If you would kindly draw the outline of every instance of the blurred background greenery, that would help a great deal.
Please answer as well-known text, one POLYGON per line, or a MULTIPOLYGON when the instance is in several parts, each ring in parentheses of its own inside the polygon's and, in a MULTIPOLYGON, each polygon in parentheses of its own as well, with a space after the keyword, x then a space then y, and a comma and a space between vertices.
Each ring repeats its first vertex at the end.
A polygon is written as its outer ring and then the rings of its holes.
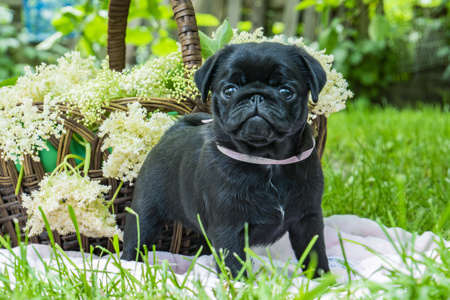
MULTIPOLYGON (((302 36, 313 46, 335 56, 335 68, 343 73, 355 95, 352 105, 365 106, 375 103, 383 105, 389 104, 402 107, 415 105, 416 101, 436 103, 447 108, 450 104, 450 0, 220 0, 193 0, 201 30, 210 34, 226 17, 234 28, 247 31, 263 26, 266 36, 283 33, 287 36, 302 36)), ((108 0, 22 0, 0 0, 0 81, 22 74, 24 64, 36 65, 42 62, 52 63, 65 52, 75 49, 86 55, 94 55, 99 58, 105 58, 108 0)), ((176 50, 176 28, 168 0, 132 0, 127 33, 127 61, 129 66, 143 62, 151 56, 165 54, 176 50)))

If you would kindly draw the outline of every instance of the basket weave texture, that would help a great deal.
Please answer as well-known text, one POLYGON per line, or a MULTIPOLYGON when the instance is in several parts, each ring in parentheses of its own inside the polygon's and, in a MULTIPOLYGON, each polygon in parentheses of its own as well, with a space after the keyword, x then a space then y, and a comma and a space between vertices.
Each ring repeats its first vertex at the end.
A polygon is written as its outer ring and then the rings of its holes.
MULTIPOLYGON (((3 237, 9 234, 12 246, 18 246, 19 237, 23 242, 25 238, 24 228, 27 220, 26 211, 22 205, 22 193, 30 194, 34 190, 38 189, 38 184, 44 178, 45 173, 42 163, 33 161, 29 156, 23 160, 24 174, 18 196, 15 192, 19 177, 15 164, 10 160, 0 159, 0 233, 3 237), (20 237, 17 236, 14 219, 18 219, 20 230, 20 237)), ((71 110, 71 118, 64 117, 64 125, 67 132, 58 139, 52 137, 49 141, 57 150, 57 164, 61 163, 66 155, 70 154, 70 146, 73 134, 78 134, 92 145, 89 177, 111 187, 109 194, 105 196, 105 200, 111 199, 119 186, 118 180, 104 177, 102 171, 102 162, 106 160, 109 154, 109 150, 101 151, 103 140, 76 120, 82 116, 79 112, 71 110)), ((200 43, 194 9, 190 0, 170 0, 178 28, 178 35, 181 47, 184 64, 189 68, 199 68, 202 63, 200 43)), ((109 8, 108 31, 108 50, 110 69, 122 72, 125 66, 125 36, 129 6, 131 0, 111 0, 109 8)), ((180 102, 174 99, 160 98, 152 98, 140 99, 132 97, 112 100, 109 106, 104 108, 106 112, 121 111, 128 111, 127 104, 137 101, 149 111, 160 109, 164 111, 176 111, 181 114, 203 111, 210 111, 210 103, 204 104, 199 97, 195 99, 189 98, 180 102)), ((199 235, 182 226, 179 222, 167 220, 160 234, 156 250, 189 255, 195 254, 199 247, 199 235)), ((123 230, 126 213, 125 208, 130 206, 133 195, 133 187, 128 184, 123 184, 111 208, 116 214, 116 218, 119 228, 123 230)), ((62 249, 79 251, 80 247, 75 234, 62 236, 55 230, 52 234, 55 241, 62 249)), ((113 252, 112 241, 108 238, 91 238, 81 235, 81 243, 84 251, 89 251, 90 247, 99 245, 113 252)), ((326 118, 319 115, 314 124, 318 134, 317 140, 318 150, 321 158, 326 139, 326 118)), ((30 243, 50 244, 48 233, 44 232, 38 236, 34 236, 29 239, 30 243)), ((38 109, 43 109, 43 103, 34 103, 38 109)), ((68 159, 71 165, 76 166, 74 159, 68 159)), ((96 248, 93 253, 99 254, 100 249, 96 248)), ((68 108, 60 107, 63 112, 68 108)))

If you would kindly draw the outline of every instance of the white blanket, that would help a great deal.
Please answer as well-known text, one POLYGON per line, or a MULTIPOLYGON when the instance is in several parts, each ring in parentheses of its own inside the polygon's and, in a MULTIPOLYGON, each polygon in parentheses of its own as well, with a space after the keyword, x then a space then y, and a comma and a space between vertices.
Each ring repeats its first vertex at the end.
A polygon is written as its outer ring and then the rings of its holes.
MULTIPOLYGON (((435 250, 438 246, 434 240, 438 237, 430 232, 417 236, 399 228, 382 228, 374 221, 351 215, 335 215, 325 219, 325 240, 332 273, 338 276, 338 281, 343 282, 348 280, 347 270, 344 266, 344 256, 341 244, 345 250, 345 256, 349 265, 361 276, 380 283, 388 280, 387 271, 381 267, 402 269, 402 260, 398 249, 406 248, 409 253, 414 252, 436 260, 435 250)), ((45 270, 44 265, 56 265, 51 247, 43 245, 27 245, 27 258, 29 265, 36 269, 45 278, 45 270)), ((197 261, 193 270, 189 275, 189 280, 200 279, 205 287, 215 288, 219 278, 204 266, 214 270, 214 258, 210 256, 201 256, 197 261)), ((292 263, 292 269, 294 269, 296 261, 287 236, 268 248, 276 264, 282 268, 289 259, 292 263)), ((180 281, 184 280, 193 257, 188 257, 157 251, 156 256, 159 261, 168 260, 180 281)), ((101 258, 95 257, 89 260, 90 269, 112 273, 117 273, 119 269, 112 264, 110 258, 106 256, 101 258)), ((0 249, 0 272, 4 273, 5 267, 12 276, 11 281, 14 282, 13 278, 14 273, 8 265, 12 265, 13 256, 7 249, 0 249)), ((67 251, 66 266, 70 269, 83 269, 82 253, 67 251)), ((121 261, 121 265, 130 271, 138 279, 142 278, 142 272, 146 269, 143 263, 121 261)), ((255 247, 254 251, 265 260, 268 261, 266 249, 255 247)), ((254 260, 254 269, 260 268, 261 262, 254 260)), ((14 253, 19 256, 20 248, 13 248, 14 253)), ((302 277, 297 277, 298 283, 306 279, 302 277)), ((99 280, 108 280, 100 274, 99 280)), ((450 247, 450 242, 445 242, 446 247, 450 247)))

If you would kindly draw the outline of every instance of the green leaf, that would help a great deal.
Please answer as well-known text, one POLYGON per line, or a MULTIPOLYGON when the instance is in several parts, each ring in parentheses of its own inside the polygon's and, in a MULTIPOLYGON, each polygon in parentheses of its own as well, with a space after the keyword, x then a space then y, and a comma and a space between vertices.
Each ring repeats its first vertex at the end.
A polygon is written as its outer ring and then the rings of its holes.
POLYGON ((383 41, 387 36, 390 31, 390 25, 386 17, 382 15, 375 15, 371 20, 368 29, 368 33, 371 40, 376 41, 383 41))
POLYGON ((11 23, 13 20, 13 10, 8 7, 9 6, 2 6, 4 5, 0 6, 0 24, 3 25, 11 24, 11 23))
POLYGON ((173 18, 173 12, 171 7, 169 6, 171 5, 166 5, 162 6, 159 6, 158 9, 159 10, 161 15, 161 19, 163 19, 167 21, 171 21, 175 24, 174 28, 176 28, 176 24, 175 20, 171 19, 173 18))
POLYGON ((64 15, 62 15, 58 18, 54 18, 51 22, 55 29, 60 32, 64 35, 67 35, 71 33, 75 28, 75 23, 71 17, 64 15))
POLYGON ((162 18, 162 14, 159 8, 160 6, 161 5, 159 0, 146 0, 142 2, 147 2, 147 8, 150 14, 150 15, 159 20, 162 18))
POLYGON ((142 26, 138 26, 138 27, 131 28, 127 28, 126 37, 125 42, 126 40, 126 44, 132 44, 137 46, 141 46, 146 45, 152 42, 153 38, 152 33, 150 28, 142 26))
POLYGON ((335 58, 335 61, 340 62, 344 62, 347 58, 349 54, 349 52, 348 48, 344 47, 341 46, 335 49, 334 48, 333 54, 335 58))
POLYGON ((86 57, 91 55, 94 56, 95 56, 95 52, 92 46, 93 46, 91 41, 86 38, 88 37, 82 36, 81 36, 77 46, 79 51, 83 54, 82 55, 86 57))
POLYGON ((216 45, 218 46, 217 50, 223 48, 225 44, 226 44, 231 40, 233 36, 233 32, 232 28, 230 24, 227 20, 225 20, 222 25, 217 28, 215 35, 216 45))
POLYGON ((129 21, 136 19, 141 19, 139 18, 146 19, 151 17, 151 16, 147 10, 134 8, 135 7, 131 6, 130 7, 128 18, 128 22, 129 21))
POLYGON ((115 252, 118 256, 120 254, 119 239, 117 233, 115 236, 114 234, 113 241, 113 247, 115 251, 115 252))
POLYGON ((106 46, 107 40, 107 19, 98 15, 88 22, 85 27, 84 32, 85 35, 90 41, 98 43, 98 44, 106 46))
POLYGON ((62 32, 58 31, 56 32, 47 38, 37 45, 36 44, 36 49, 45 51, 50 49, 62 38, 64 34, 62 32))
POLYGON ((274 22, 273 26, 272 27, 272 32, 275 34, 279 34, 283 33, 283 32, 285 29, 285 24, 281 22, 274 22))
POLYGON ((68 6, 64 6, 66 7, 61 8, 59 12, 64 15, 67 16, 69 16, 77 20, 77 21, 81 21, 84 16, 85 16, 85 12, 77 7, 68 6))
POLYGON ((1 42, 2 43, 1 48, 0 48, 3 53, 5 51, 9 48, 13 49, 17 49, 22 46, 19 40, 15 38, 5 38, 7 39, 2 39, 1 42))
POLYGON ((74 225, 75 230, 78 238, 78 241, 80 245, 80 249, 82 249, 81 245, 81 241, 79 228, 78 223, 75 212, 74 213, 73 207, 69 204, 68 203, 68 208, 69 214, 71 218, 74 225))
POLYGON ((196 13, 196 17, 197 23, 198 26, 213 27, 218 26, 220 25, 220 21, 214 16, 210 14, 206 14, 196 13))
POLYGON ((217 28, 214 39, 211 38, 199 30, 200 41, 202 50, 201 49, 202 57, 206 59, 211 56, 220 49, 232 39, 233 33, 231 26, 227 20, 225 20, 222 25, 217 28))
POLYGON ((38 209, 39 210, 44 221, 45 226, 50 240, 51 245, 54 247, 55 245, 54 238, 52 234, 51 235, 52 231, 50 225, 46 216, 41 206, 39 206, 38 209))
POLYGON ((17 81, 19 77, 12 77, 14 78, 10 78, 0 82, 0 87, 9 86, 14 86, 17 81))
POLYGON ((109 6, 109 2, 111 1, 100 1, 100 9, 105 10, 107 11, 109 6))
POLYGON ((359 64, 362 60, 363 58, 363 54, 360 52, 354 52, 349 56, 349 60, 350 64, 354 66, 359 64))
POLYGON ((162 38, 156 43, 151 46, 152 53, 158 56, 161 56, 177 51, 178 47, 176 41, 171 38, 165 37, 167 38, 162 38))
POLYGON ((317 1, 315 0, 304 0, 302 1, 297 5, 295 9, 298 10, 303 10, 309 7, 313 6, 317 4, 317 1))
POLYGON ((338 34, 335 28, 331 27, 327 27, 320 36, 319 39, 319 48, 321 49, 325 49, 328 54, 332 52, 335 48, 338 42, 339 35, 338 34))
POLYGON ((82 20, 86 13, 74 7, 67 6, 62 8, 55 16, 51 21, 52 24, 56 30, 61 32, 65 35, 70 34, 77 26, 82 20))
POLYGON ((215 43, 213 39, 212 39, 201 31, 199 31, 200 42, 201 46, 201 54, 204 59, 206 59, 213 55, 217 49, 215 47, 215 43))
POLYGON ((238 22, 238 23, 237 27, 239 31, 250 31, 253 25, 251 21, 242 21, 238 22))

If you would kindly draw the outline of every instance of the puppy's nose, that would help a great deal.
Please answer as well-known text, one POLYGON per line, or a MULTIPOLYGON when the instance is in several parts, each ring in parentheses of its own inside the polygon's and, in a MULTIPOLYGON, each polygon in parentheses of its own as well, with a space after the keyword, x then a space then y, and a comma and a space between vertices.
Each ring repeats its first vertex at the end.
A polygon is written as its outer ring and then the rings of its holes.
POLYGON ((250 101, 254 104, 259 104, 263 102, 265 100, 263 96, 259 95, 253 95, 250 99, 250 101))

